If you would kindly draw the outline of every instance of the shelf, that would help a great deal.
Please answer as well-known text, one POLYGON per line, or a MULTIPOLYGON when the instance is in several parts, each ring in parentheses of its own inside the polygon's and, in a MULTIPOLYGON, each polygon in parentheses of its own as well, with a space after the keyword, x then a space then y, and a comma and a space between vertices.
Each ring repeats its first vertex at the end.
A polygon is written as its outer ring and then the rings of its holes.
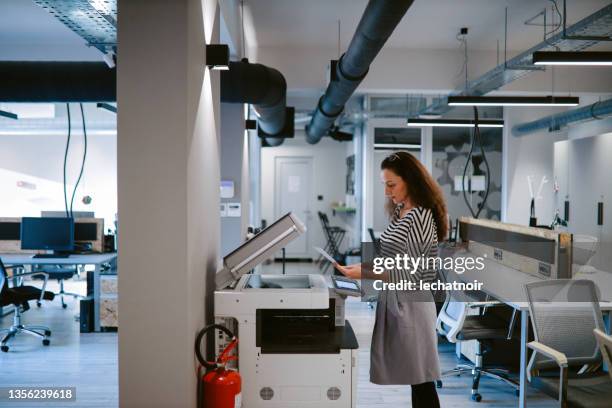
POLYGON ((333 216, 334 215, 336 215, 336 212, 346 214, 353 214, 357 212, 356 208, 346 207, 332 207, 333 216))

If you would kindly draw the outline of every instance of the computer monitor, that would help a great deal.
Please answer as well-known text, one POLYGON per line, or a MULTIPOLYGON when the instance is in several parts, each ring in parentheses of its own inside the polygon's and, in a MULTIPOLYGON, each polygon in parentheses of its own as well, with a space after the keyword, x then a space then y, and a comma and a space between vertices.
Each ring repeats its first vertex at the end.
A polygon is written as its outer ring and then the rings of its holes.
POLYGON ((32 250, 53 250, 55 256, 65 256, 65 253, 74 249, 74 220, 71 218, 51 218, 43 217, 39 218, 29 217, 23 217, 21 223, 21 248, 32 250))

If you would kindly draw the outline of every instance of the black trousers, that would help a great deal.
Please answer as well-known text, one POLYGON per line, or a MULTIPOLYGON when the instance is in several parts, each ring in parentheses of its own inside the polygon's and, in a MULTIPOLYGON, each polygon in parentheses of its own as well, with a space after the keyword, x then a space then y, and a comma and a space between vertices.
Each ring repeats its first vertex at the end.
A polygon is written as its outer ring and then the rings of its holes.
POLYGON ((412 408, 440 408, 440 405, 436 389, 435 382, 427 382, 421 384, 411 385, 412 395, 412 408))

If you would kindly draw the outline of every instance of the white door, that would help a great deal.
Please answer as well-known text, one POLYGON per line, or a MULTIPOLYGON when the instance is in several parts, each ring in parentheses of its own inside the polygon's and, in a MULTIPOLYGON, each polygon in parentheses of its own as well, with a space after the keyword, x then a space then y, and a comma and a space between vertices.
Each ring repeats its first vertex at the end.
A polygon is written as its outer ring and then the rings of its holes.
POLYGON ((275 157, 275 215, 276 219, 289 212, 293 213, 305 224, 307 231, 288 245, 286 248, 286 256, 296 258, 310 258, 309 231, 311 224, 312 183, 313 172, 312 157, 275 157))

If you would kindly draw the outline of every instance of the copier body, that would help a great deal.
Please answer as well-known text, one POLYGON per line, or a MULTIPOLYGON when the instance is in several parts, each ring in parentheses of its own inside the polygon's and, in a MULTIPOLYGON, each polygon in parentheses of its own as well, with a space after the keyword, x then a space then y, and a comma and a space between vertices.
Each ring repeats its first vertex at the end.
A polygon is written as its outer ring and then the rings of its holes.
MULTIPOLYGON (((238 281, 228 287, 217 290, 214 295, 215 321, 229 328, 239 337, 237 367, 242 377, 242 408, 352 408, 356 407, 357 359, 358 344, 350 323, 344 321, 344 298, 337 295, 330 289, 323 275, 268 275, 240 274, 238 281)), ((224 348, 229 340, 223 335, 217 335, 215 344, 217 353, 224 348)), ((251 244, 251 248, 261 246, 251 244)))

